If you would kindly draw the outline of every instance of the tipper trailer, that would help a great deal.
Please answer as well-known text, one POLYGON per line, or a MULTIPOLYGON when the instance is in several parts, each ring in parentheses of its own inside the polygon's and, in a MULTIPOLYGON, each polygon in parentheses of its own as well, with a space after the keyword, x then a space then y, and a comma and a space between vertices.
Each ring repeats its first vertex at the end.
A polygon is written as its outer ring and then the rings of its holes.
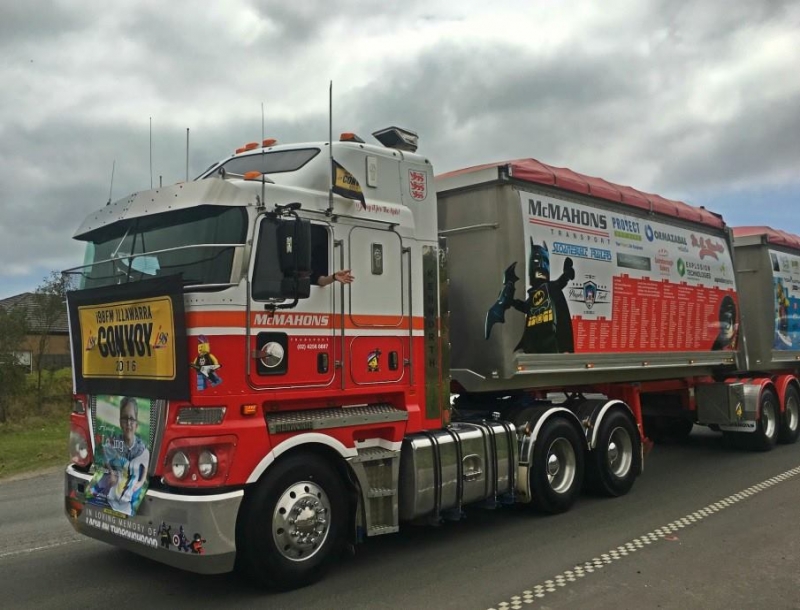
POLYGON ((797 327, 791 312, 786 328, 772 303, 779 280, 788 300, 796 299, 800 240, 770 241, 770 230, 735 241, 721 217, 708 211, 527 159, 469 168, 435 177, 430 161, 416 152, 416 134, 391 127, 374 134, 381 146, 344 133, 340 141, 303 144, 252 143, 211 167, 195 181, 132 194, 89 215, 74 236, 87 244, 85 264, 69 271, 79 284, 68 296, 75 390, 65 488, 67 513, 76 531, 174 566, 206 574, 240 568, 256 581, 277 588, 298 587, 318 579, 345 544, 400 530, 401 524, 432 523, 462 517, 464 505, 523 503, 550 514, 568 510, 584 487, 609 496, 625 495, 642 471, 647 436, 688 433, 694 423, 709 424, 757 449, 798 439, 797 327), (735 286, 757 283, 763 293, 742 295, 735 286), (356 278, 352 283, 334 282, 344 268, 356 278), (780 346, 763 342, 778 333, 789 339, 780 346))

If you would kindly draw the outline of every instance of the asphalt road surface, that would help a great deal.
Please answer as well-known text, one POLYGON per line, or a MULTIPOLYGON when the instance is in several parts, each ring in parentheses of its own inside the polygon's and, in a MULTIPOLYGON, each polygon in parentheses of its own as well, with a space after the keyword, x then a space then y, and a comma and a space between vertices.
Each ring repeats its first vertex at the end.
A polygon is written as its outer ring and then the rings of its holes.
POLYGON ((74 534, 63 514, 60 471, 0 483, 0 607, 7 608, 247 608, 450 609, 477 610, 520 608, 561 609, 779 609, 800 607, 800 444, 779 447, 764 455, 727 448, 719 436, 697 428, 685 444, 657 446, 647 459, 645 472, 627 496, 613 500, 583 496, 570 513, 553 517, 538 516, 520 507, 468 511, 467 519, 434 528, 405 528, 402 533, 369 540, 352 556, 344 557, 323 581, 305 589, 281 594, 265 593, 248 585, 235 575, 203 576, 182 572, 74 534))

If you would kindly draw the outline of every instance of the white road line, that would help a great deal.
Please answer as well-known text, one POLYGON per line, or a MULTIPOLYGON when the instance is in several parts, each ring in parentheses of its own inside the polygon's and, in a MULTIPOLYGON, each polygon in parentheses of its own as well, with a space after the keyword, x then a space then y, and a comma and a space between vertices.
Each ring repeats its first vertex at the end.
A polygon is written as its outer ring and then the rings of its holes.
POLYGON ((46 550, 79 542, 85 542, 85 539, 75 539, 32 548, 24 549, 0 554, 0 560, 4 559, 4 558, 27 554, 39 551, 46 550))
POLYGON ((690 526, 720 511, 800 474, 800 466, 792 469, 711 504, 629 542, 581 564, 525 591, 520 595, 512 596, 509 600, 501 602, 488 610, 518 610, 543 598, 568 584, 602 569, 606 565, 623 558, 661 539, 672 535, 679 530, 690 526))

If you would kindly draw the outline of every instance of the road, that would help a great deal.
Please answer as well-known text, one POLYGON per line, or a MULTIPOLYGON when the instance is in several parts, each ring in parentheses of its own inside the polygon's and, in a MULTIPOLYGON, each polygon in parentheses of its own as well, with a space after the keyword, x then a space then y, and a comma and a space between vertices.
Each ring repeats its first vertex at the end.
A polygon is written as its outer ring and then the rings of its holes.
POLYGON ((0 482, 0 584, 4 608, 194 608, 199 607, 400 609, 444 608, 461 610, 654 608, 689 610, 693 609, 800 608, 800 445, 780 446, 770 453, 754 454, 727 448, 716 434, 697 429, 685 444, 657 446, 646 462, 646 469, 628 496, 613 500, 584 496, 570 513, 553 517, 533 515, 523 507, 468 511, 467 520, 434 528, 408 528, 396 535, 371 540, 339 563, 322 583, 301 590, 279 594, 264 593, 247 585, 234 575, 200 576, 172 569, 98 542, 76 537, 62 513, 61 474, 52 472, 25 479, 0 482))

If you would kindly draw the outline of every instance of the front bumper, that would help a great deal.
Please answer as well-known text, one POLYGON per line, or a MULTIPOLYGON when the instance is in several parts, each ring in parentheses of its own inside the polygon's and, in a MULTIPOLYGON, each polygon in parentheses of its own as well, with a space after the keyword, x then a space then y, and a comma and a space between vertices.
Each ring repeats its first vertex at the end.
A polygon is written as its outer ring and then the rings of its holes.
POLYGON ((186 495, 149 490, 136 515, 130 518, 107 508, 86 503, 85 491, 92 477, 68 465, 65 475, 65 511, 74 529, 82 534, 125 549, 165 564, 189 571, 206 574, 229 572, 233 569, 235 557, 235 528, 237 516, 244 494, 243 490, 208 496, 186 495))

